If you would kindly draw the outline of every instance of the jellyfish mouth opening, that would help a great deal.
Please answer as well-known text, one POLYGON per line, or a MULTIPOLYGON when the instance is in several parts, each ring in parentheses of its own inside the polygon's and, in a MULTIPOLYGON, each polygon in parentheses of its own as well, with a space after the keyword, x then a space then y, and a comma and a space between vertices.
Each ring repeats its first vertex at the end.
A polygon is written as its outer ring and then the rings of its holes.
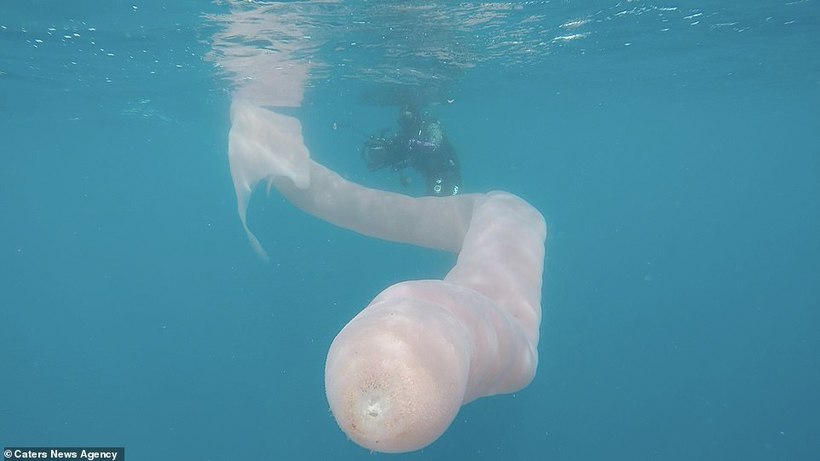
POLYGON ((360 372, 358 385, 354 386, 345 398, 345 409, 340 416, 340 425, 350 438, 363 447, 379 452, 395 452, 408 451, 408 443, 413 440, 425 439, 430 436, 420 435, 430 431, 421 424, 430 417, 434 403, 430 399, 434 392, 430 378, 423 373, 419 376, 419 370, 409 370, 406 365, 397 361, 390 361, 375 367, 370 367, 360 372))
POLYGON ((373 417, 377 417, 381 414, 382 408, 381 410, 381 406, 377 401, 376 403, 372 403, 367 406, 366 411, 367 416, 373 417))

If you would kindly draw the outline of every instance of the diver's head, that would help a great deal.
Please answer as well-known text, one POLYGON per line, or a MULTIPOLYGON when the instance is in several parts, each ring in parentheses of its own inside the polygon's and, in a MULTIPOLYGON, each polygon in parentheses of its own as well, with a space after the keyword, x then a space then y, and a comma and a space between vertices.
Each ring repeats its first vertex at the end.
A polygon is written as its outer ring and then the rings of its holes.
POLYGON ((415 106, 409 104, 405 104, 400 109, 398 123, 403 128, 411 128, 419 122, 420 116, 418 110, 415 106))

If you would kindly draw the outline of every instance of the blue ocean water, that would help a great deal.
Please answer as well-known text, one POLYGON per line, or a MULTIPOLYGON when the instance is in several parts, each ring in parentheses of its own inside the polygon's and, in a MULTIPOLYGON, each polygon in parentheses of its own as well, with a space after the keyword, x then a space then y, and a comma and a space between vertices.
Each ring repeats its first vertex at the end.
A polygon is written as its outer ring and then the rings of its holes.
MULTIPOLYGON (((820 5, 815 1, 566 1, 497 3, 405 2, 272 2, 270 15, 293 14, 304 31, 295 58, 316 64, 297 114, 313 157, 359 183, 414 194, 422 192, 419 177, 405 190, 395 175, 368 172, 359 156, 362 135, 395 125, 397 102, 416 97, 441 119, 461 159, 466 193, 502 189, 520 195, 542 211, 548 223, 539 370, 534 383, 517 394, 481 399, 465 407, 443 437, 423 451, 393 457, 411 459, 820 460, 820 192, 820 5), (330 129, 341 122, 356 129, 330 129)), ((256 258, 239 223, 227 159, 228 110, 234 82, 212 57, 213 39, 233 11, 255 7, 223 2, 3 2, 0 6, 0 373, 0 445, 124 446, 130 459, 378 459, 345 438, 329 412, 323 389, 324 356, 337 331, 384 287, 402 280, 443 276, 454 256, 360 237, 305 215, 274 194, 256 191, 249 213, 249 223, 271 256, 270 264, 256 258)), ((269 37, 271 51, 294 37, 269 37)))

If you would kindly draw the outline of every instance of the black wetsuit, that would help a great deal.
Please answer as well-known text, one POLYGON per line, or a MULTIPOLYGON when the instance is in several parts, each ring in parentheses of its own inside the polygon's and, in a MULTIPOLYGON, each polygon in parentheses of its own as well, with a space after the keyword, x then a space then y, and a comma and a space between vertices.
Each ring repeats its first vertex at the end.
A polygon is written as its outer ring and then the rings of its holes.
POLYGON ((435 120, 425 120, 404 129, 391 138, 374 138, 366 143, 363 153, 370 169, 377 170, 389 166, 395 171, 408 167, 412 167, 425 177, 428 195, 439 196, 456 195, 460 190, 461 185, 460 166, 455 151, 447 138, 441 130, 440 123, 435 120))

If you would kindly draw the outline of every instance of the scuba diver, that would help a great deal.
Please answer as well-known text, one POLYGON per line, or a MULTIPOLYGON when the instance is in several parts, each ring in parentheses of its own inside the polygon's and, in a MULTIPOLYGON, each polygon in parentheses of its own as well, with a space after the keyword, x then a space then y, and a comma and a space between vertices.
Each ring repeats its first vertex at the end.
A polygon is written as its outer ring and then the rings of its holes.
POLYGON ((438 120, 421 113, 414 106, 406 105, 400 108, 399 121, 400 132, 390 137, 385 136, 387 130, 382 131, 379 136, 371 136, 362 148, 362 156, 371 172, 389 167, 395 172, 411 166, 426 179, 428 195, 437 196, 456 195, 460 189, 461 181, 459 161, 438 120))

